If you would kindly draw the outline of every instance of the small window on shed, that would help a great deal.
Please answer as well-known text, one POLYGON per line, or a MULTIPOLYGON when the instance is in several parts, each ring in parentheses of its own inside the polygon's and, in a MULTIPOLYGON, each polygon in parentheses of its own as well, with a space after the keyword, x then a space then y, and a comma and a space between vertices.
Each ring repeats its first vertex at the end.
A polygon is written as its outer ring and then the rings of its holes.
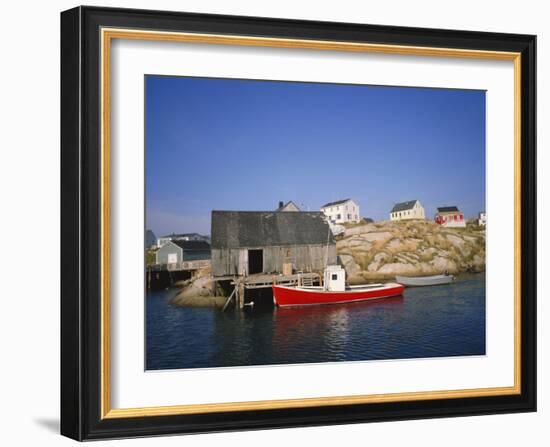
POLYGON ((334 281, 338 279, 338 275, 336 274, 332 274, 332 278, 330 278, 334 281))

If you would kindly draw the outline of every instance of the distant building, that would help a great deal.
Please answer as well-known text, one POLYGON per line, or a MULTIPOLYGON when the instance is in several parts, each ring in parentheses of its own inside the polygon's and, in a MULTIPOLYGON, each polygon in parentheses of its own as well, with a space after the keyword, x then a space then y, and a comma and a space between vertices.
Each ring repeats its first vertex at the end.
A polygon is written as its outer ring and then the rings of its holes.
POLYGON ((462 212, 460 212, 456 206, 447 206, 445 207, 438 207, 437 212, 435 218, 435 222, 440 225, 447 227, 466 227, 466 221, 462 212))
POLYGON ((211 250, 208 242, 202 241, 172 240, 162 245, 156 253, 156 264, 172 264, 181 263, 185 261, 189 261, 210 259, 211 250))
POLYGON ((285 212, 290 211, 294 212, 301 211, 296 204, 292 201, 288 201, 286 204, 282 201, 280 201, 278 207, 276 211, 281 212, 281 211, 285 212))
POLYGON ((179 234, 171 233, 173 234, 163 236, 157 239, 157 247, 161 247, 165 244, 171 241, 179 240, 188 241, 202 241, 210 243, 210 237, 196 233, 185 233, 179 234))
POLYGON ((360 212, 358 204, 352 199, 341 200, 327 203, 321 207, 321 212, 334 224, 340 224, 349 222, 358 223, 360 220, 360 212))
POLYGON ((482 212, 480 212, 478 216, 478 225, 481 226, 486 226, 486 212, 484 211, 482 212))
POLYGON ((411 200, 409 201, 403 202, 395 204, 390 213, 390 221, 397 221, 415 219, 425 219, 425 211, 419 200, 411 200))
POLYGON ((283 265, 291 264, 294 270, 307 272, 322 271, 327 264, 336 264, 336 247, 334 238, 322 213, 318 212, 231 211, 212 211, 212 254, 211 263, 213 276, 238 275, 246 275, 260 273, 283 273, 283 265))
POLYGON ((152 230, 146 230, 145 237, 145 248, 148 249, 153 248, 157 246, 157 239, 155 235, 152 230))

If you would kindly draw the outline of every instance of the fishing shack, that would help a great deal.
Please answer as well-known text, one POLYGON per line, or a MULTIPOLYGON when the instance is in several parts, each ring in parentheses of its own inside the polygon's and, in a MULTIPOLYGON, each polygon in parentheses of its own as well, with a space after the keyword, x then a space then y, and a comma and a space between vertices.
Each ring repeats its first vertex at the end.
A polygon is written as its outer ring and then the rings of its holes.
POLYGON ((147 266, 146 275, 147 289, 161 289, 172 286, 179 281, 190 279, 199 271, 210 267, 210 245, 206 241, 186 240, 176 239, 165 243, 155 252, 155 263, 147 266))
POLYGON ((175 239, 164 244, 156 253, 156 264, 161 265, 165 265, 180 264, 186 261, 208 260, 210 257, 210 246, 206 241, 184 240, 175 239))
POLYGON ((328 265, 336 263, 336 243, 322 212, 308 212, 298 211, 290 212, 268 211, 212 211, 211 241, 211 263, 213 277, 230 276, 246 276, 256 274, 283 274, 288 275, 294 272, 320 272, 328 265))

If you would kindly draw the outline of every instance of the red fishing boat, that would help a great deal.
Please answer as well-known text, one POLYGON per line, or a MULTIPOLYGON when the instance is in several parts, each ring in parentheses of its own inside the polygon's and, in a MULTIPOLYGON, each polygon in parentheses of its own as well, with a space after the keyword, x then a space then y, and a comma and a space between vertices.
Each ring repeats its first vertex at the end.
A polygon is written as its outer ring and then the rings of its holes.
POLYGON ((352 286, 346 286, 345 281, 345 270, 338 266, 328 266, 324 274, 324 286, 285 286, 273 285, 273 299, 276 306, 283 307, 316 305, 349 303, 387 298, 402 295, 405 286, 397 283, 377 284, 371 284, 352 286))

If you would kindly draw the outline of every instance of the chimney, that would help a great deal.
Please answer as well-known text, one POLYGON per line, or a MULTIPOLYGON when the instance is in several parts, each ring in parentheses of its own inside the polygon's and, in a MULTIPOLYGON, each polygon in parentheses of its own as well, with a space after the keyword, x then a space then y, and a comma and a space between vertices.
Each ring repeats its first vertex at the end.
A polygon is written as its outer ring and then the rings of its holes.
POLYGON ((279 201, 279 206, 278 207, 279 209, 283 207, 284 206, 284 202, 283 201, 279 201))

